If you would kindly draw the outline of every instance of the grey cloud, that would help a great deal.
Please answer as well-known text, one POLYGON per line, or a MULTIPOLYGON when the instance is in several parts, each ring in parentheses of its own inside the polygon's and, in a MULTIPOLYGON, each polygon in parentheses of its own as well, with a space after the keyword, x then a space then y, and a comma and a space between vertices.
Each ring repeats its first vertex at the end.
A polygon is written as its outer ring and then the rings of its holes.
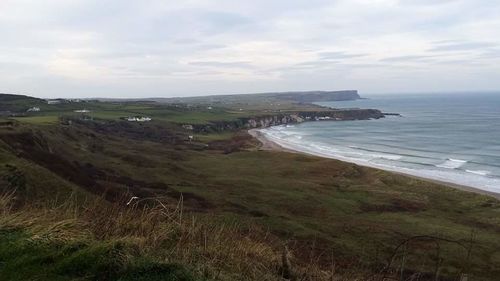
POLYGON ((353 54, 342 52, 336 51, 338 52, 324 52, 318 53, 319 58, 324 60, 335 59, 340 59, 355 58, 364 57, 368 55, 369 54, 353 54))
POLYGON ((332 66, 333 65, 341 63, 338 61, 333 61, 327 60, 329 61, 319 60, 315 60, 313 61, 308 61, 299 63, 294 65, 293 67, 296 68, 316 68, 332 66))
MULTIPOLYGON (((27 74, 29 75, 27 71, 42 73, 43 73, 44 68, 39 65, 35 63, 20 62, 0 61, 0 72, 4 77, 7 76, 13 76, 20 75, 19 73, 23 73, 21 75, 25 75, 27 74)), ((1 88, 0 91, 1 93, 1 88)))
POLYGON ((198 72, 194 73, 197 75, 219 75, 224 73, 220 71, 200 71, 198 72))
POLYGON ((185 45, 189 45, 199 43, 199 40, 198 40, 191 38, 183 38, 175 40, 174 39, 173 43, 178 44, 185 45))
POLYGON ((421 55, 409 55, 405 56, 402 56, 388 57, 380 60, 380 61, 385 62, 401 62, 416 61, 425 62, 432 61, 435 56, 421 55))
POLYGON ((500 58, 500 49, 491 49, 493 50, 489 50, 478 55, 477 58, 482 59, 496 59, 500 58))
POLYGON ((469 66, 482 66, 485 64, 483 63, 477 62, 469 60, 463 59, 457 59, 453 60, 445 60, 437 62, 436 63, 436 64, 445 65, 452 65, 469 66))
POLYGON ((210 61, 192 61, 194 62, 189 62, 189 65, 197 66, 210 67, 214 67, 233 68, 243 68, 248 69, 253 67, 249 62, 243 61, 228 62, 210 61))
POLYGON ((444 40, 439 40, 431 42, 431 44, 435 45, 452 44, 464 43, 464 41, 463 40, 453 39, 448 39, 444 40))
POLYGON ((279 68, 277 70, 288 70, 292 69, 299 70, 309 70, 330 68, 341 63, 343 59, 356 58, 364 57, 369 54, 351 54, 343 52, 321 52, 317 54, 319 58, 315 60, 306 61, 295 64, 289 67, 279 68))
POLYGON ((218 44, 203 44, 196 47, 202 50, 219 49, 226 48, 227 46, 228 45, 218 44))
POLYGON ((439 44, 432 48, 428 51, 435 52, 458 51, 465 51, 481 49, 498 46, 498 44, 487 42, 463 42, 461 43, 451 43, 439 44))
POLYGON ((460 1, 456 0, 400 0, 399 3, 399 4, 403 5, 422 6, 434 6, 452 3, 456 3, 460 1))
POLYGON ((391 66, 388 66, 384 64, 376 63, 361 63, 357 64, 341 64, 345 67, 351 68, 354 69, 361 69, 378 68, 391 68, 391 66))
POLYGON ((201 14, 200 17, 203 21, 210 23, 214 26, 219 27, 237 26, 251 23, 253 21, 249 18, 235 13, 222 12, 216 11, 206 12, 201 14))

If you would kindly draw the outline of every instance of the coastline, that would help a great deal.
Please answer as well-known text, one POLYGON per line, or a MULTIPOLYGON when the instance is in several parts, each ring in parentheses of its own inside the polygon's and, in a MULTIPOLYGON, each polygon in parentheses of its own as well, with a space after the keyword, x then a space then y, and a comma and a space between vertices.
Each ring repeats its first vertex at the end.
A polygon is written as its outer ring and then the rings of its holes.
POLYGON ((294 153, 305 154, 309 155, 309 154, 299 151, 286 148, 275 142, 266 137, 260 130, 261 129, 251 129, 247 131, 251 136, 258 140, 261 144, 261 147, 259 147, 259 150, 273 151, 277 151, 294 153))
MULTIPOLYGON (((385 170, 378 168, 360 164, 358 163, 353 163, 357 165, 374 169, 382 170, 386 172, 393 173, 400 175, 406 176, 412 178, 429 182, 453 188, 463 191, 470 192, 478 194, 490 196, 500 200, 500 194, 492 192, 469 186, 452 183, 429 178, 421 177, 401 172, 385 170)), ((325 158, 330 159, 334 159, 339 161, 351 163, 342 159, 332 157, 328 157, 320 156, 313 154, 305 152, 284 147, 265 136, 259 129, 251 129, 247 131, 251 136, 258 140, 261 144, 260 150, 274 151, 303 154, 305 155, 325 158)))

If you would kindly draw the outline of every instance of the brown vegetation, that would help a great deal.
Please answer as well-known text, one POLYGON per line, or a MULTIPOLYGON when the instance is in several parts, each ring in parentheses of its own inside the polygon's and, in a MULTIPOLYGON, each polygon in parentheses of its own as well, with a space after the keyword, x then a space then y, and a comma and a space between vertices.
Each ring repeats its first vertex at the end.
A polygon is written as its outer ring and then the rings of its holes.
MULTIPOLYGON (((256 225, 243 225, 233 221, 222 220, 217 216, 188 213, 183 212, 183 196, 181 195, 176 205, 167 205, 156 199, 142 200, 134 200, 129 204, 123 200, 110 203, 102 198, 98 198, 81 203, 74 199, 70 199, 60 206, 51 202, 29 202, 17 207, 13 206, 15 192, 0 194, 0 228, 6 230, 24 229, 30 233, 30 239, 39 243, 92 243, 92 241, 120 241, 128 246, 127 255, 122 257, 124 263, 133 256, 144 256, 163 262, 173 262, 188 265, 193 272, 210 280, 366 280, 367 276, 361 279, 362 275, 344 270, 337 272, 335 264, 321 265, 315 260, 301 260, 294 258, 293 251, 284 246, 285 242, 256 225)), ((297 244, 289 241, 292 246, 297 244)))

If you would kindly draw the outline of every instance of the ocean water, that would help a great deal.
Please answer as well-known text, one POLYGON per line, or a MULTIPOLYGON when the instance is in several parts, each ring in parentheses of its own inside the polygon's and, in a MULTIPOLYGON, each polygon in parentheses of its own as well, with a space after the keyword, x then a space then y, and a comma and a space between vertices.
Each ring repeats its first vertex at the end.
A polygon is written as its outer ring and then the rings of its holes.
POLYGON ((389 116, 380 120, 306 122, 302 124, 273 127, 261 130, 266 136, 284 147, 324 157, 334 158, 363 165, 477 188, 500 194, 500 93, 480 94, 449 93, 451 94, 415 95, 386 95, 374 96, 362 100, 338 102, 324 102, 318 104, 335 108, 375 108, 387 112, 401 113, 403 117, 389 116))

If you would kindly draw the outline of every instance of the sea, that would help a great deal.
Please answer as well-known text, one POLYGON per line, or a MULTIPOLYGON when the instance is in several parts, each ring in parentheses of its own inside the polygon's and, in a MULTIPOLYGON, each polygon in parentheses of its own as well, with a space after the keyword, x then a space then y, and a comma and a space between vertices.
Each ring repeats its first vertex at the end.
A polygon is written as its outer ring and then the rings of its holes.
POLYGON ((286 148, 323 157, 333 158, 362 165, 475 188, 495 193, 500 193, 500 93, 437 93, 427 94, 372 95, 365 99, 336 102, 322 102, 317 104, 333 108, 375 108, 387 113, 398 113, 402 116, 390 116, 375 120, 343 121, 328 121, 306 122, 294 125, 276 126, 260 130, 266 137, 286 148))

